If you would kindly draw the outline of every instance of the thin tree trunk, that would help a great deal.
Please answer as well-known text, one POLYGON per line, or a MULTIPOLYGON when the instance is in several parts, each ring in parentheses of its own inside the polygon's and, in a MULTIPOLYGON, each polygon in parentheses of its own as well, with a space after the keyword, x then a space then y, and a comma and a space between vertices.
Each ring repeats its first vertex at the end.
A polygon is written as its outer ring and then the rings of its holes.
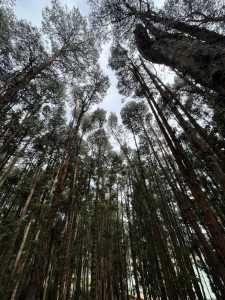
POLYGON ((1 188, 5 181, 15 165, 24 153, 25 150, 29 143, 30 143, 31 139, 29 139, 25 144, 19 152, 18 150, 18 152, 9 164, 5 170, 4 169, 0 176, 0 188, 1 188))
POLYGON ((19 134, 27 123, 31 121, 32 116, 34 115, 34 111, 29 111, 24 118, 20 124, 16 129, 10 136, 7 140, 3 142, 3 143, 0 147, 0 153, 2 153, 7 150, 7 149, 9 145, 19 134))
POLYGON ((221 260, 223 263, 225 260, 224 254, 225 252, 225 240, 223 231, 221 227, 208 204, 203 192, 198 184, 198 179, 192 166, 185 154, 181 146, 177 141, 171 128, 151 94, 148 89, 148 88, 140 74, 137 73, 137 70, 134 70, 134 74, 140 82, 146 92, 146 97, 151 109, 170 148, 173 154, 183 176, 192 193, 201 212, 205 222, 212 236, 213 240, 212 240, 217 250, 221 260), (168 132, 171 138, 171 140, 165 130, 165 127, 168 132), (159 118, 160 117, 163 122, 164 126, 162 124, 159 118), (155 107, 159 116, 156 113, 154 107, 155 107))
POLYGON ((36 259, 34 265, 26 297, 27 300, 37 300, 39 296, 41 287, 43 283, 44 278, 46 269, 46 265, 47 259, 46 261, 47 254, 49 250, 50 242, 51 235, 55 220, 56 213, 60 202, 60 196, 62 192, 63 187, 67 172, 67 169, 69 161, 69 157, 70 141, 68 141, 64 154, 58 169, 57 174, 54 181, 51 193, 51 206, 48 212, 47 217, 47 221, 45 225, 43 230, 43 234, 39 246, 39 250, 36 255, 36 259))

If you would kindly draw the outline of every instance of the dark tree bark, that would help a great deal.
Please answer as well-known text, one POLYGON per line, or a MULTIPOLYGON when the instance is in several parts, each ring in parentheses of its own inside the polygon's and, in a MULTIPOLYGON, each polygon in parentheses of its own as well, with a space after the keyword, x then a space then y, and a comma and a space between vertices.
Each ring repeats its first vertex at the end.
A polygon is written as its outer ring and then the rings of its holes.
POLYGON ((176 69, 184 74, 187 74, 194 78, 199 83, 215 91, 224 98, 225 96, 225 64, 224 62, 225 50, 218 47, 203 43, 202 43, 197 40, 182 36, 178 39, 169 36, 166 38, 161 38, 157 40, 151 39, 147 32, 147 30, 142 24, 138 24, 134 32, 135 34, 136 44, 140 53, 145 59, 154 63, 163 64, 169 67, 176 69))
MULTIPOLYGON (((225 45, 225 36, 222 35, 212 30, 196 25, 189 24, 185 22, 178 20, 172 18, 165 15, 160 15, 155 11, 149 8, 147 11, 139 11, 127 3, 124 3, 130 12, 134 14, 136 18, 140 19, 145 25, 147 28, 151 21, 152 22, 157 23, 163 25, 167 28, 171 28, 188 35, 192 36, 200 41, 204 41, 208 43, 215 44, 224 47, 225 45)), ((217 21, 224 21, 224 17, 218 17, 217 21)), ((212 21, 216 21, 216 19, 212 17, 212 21)))
POLYGON ((33 79, 42 72, 56 60, 64 50, 63 46, 59 51, 55 52, 52 56, 48 58, 42 63, 39 66, 32 68, 26 72, 26 71, 22 72, 15 76, 7 82, 4 86, 0 87, 0 110, 1 110, 9 103, 14 101, 17 97, 20 91, 26 87, 30 82, 33 79))

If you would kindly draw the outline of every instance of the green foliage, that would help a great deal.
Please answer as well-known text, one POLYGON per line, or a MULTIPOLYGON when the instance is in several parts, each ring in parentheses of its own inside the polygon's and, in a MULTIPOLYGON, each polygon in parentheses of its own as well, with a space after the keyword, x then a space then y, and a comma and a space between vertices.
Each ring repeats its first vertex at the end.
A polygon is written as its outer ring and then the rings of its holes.
POLYGON ((214 239, 216 235, 212 228, 224 228, 224 193, 212 167, 224 174, 224 138, 223 111, 212 104, 218 95, 208 88, 198 85, 188 77, 179 73, 173 85, 165 84, 152 65, 146 62, 137 53, 133 37, 133 29, 140 20, 150 31, 154 29, 153 40, 175 37, 178 30, 171 27, 166 20, 192 22, 204 21, 199 27, 210 28, 212 21, 206 21, 209 16, 214 20, 219 16, 218 12, 219 2, 213 15, 212 8, 214 1, 167 1, 163 10, 157 11, 151 1, 135 1, 107 0, 91 1, 93 29, 77 8, 70 9, 57 0, 52 0, 50 5, 43 10, 42 31, 23 20, 17 20, 6 1, 0 5, 0 68, 0 100, 10 90, 9 102, 0 112, 0 240, 0 294, 2 299, 29 299, 33 297, 51 299, 62 298, 127 299, 133 294, 143 293, 146 299, 188 299, 214 297, 221 298, 223 277, 222 234, 220 241, 214 239), (103 73, 98 64, 100 44, 104 27, 108 22, 112 23, 110 28, 114 36, 109 65, 116 72, 119 92, 134 99, 127 101, 121 111, 122 125, 113 112, 108 116, 107 111, 96 106, 104 99, 109 87, 109 79, 103 73), (211 211, 218 223, 213 223, 204 216, 211 211), (51 44, 52 55, 43 39, 47 36, 51 44), (14 90, 25 81, 15 96, 14 90), (210 282, 211 288, 205 282, 206 277, 210 282), (203 15, 197 12, 203 8, 203 15), (201 149, 207 149, 202 156, 201 149), (40 72, 33 74, 40 67, 40 72))

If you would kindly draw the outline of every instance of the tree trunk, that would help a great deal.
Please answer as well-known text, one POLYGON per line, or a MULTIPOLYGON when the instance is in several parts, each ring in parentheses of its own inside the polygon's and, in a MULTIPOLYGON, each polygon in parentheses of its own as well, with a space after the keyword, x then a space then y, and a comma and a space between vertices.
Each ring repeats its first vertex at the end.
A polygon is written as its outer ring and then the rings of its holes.
MULTIPOLYGON (((202 243, 206 259, 215 280, 216 285, 218 286, 221 291, 222 295, 225 291, 224 287, 223 289, 223 284, 221 284, 221 280, 222 279, 224 283, 225 281, 225 270, 221 264, 220 265, 219 261, 214 255, 211 250, 209 245, 196 220, 191 208, 191 204, 189 199, 187 195, 185 198, 185 193, 181 193, 181 191, 177 189, 176 185, 172 182, 161 162, 156 152, 155 151, 153 146, 148 136, 149 135, 147 135, 150 146, 153 151, 154 155, 158 162, 176 198, 178 202, 179 207, 181 211, 182 215, 186 216, 189 222, 197 236, 201 242, 202 243), (217 273, 217 272, 220 274, 221 278, 221 279, 220 279, 217 273)), ((175 181, 179 183, 180 180, 179 177, 176 177, 175 181)))
POLYGON ((202 43, 196 40, 186 37, 181 37, 179 40, 171 37, 154 40, 150 38, 145 27, 138 23, 134 32, 135 34, 136 44, 140 53, 145 59, 154 63, 163 64, 169 67, 174 68, 184 74, 188 74, 192 77, 199 83, 215 91, 224 98, 225 96, 225 64, 224 62, 225 50, 218 47, 202 43))
POLYGON ((17 152, 15 156, 9 164, 5 169, 6 170, 3 170, 0 176, 0 188, 1 188, 5 181, 15 165, 22 156, 23 155, 26 148, 31 141, 31 139, 29 139, 22 148, 22 149, 17 152))
POLYGON ((7 150, 7 149, 10 144, 19 134, 27 123, 31 121, 31 119, 33 116, 35 112, 33 111, 29 111, 24 118, 20 124, 14 131, 7 140, 3 142, 3 143, 0 147, 0 153, 2 153, 7 150))
MULTIPOLYGON (((152 22, 164 25, 166 28, 172 28, 179 31, 180 32, 187 34, 195 38, 200 41, 204 41, 208 43, 215 44, 216 44, 223 47, 225 46, 225 36, 222 35, 214 31, 209 30, 206 28, 186 23, 179 20, 176 20, 171 17, 164 16, 160 16, 157 12, 150 9, 149 8, 147 12, 143 11, 143 12, 137 10, 133 7, 131 6, 127 3, 125 3, 125 5, 130 11, 132 13, 144 23, 146 27, 152 22)), ((218 18, 217 19, 219 21, 224 21, 224 17, 218 18)), ((212 18, 212 21, 215 21, 216 19, 212 18)))
POLYGON ((66 177, 69 160, 69 149, 70 149, 69 145, 70 141, 68 141, 64 154, 58 169, 52 189, 51 194, 51 206, 49 209, 46 219, 47 221, 43 229, 43 234, 39 245, 39 249, 36 255, 36 257, 31 275, 30 281, 26 297, 27 300, 38 300, 40 292, 41 287, 45 276, 47 261, 46 257, 48 257, 51 235, 55 220, 56 213, 58 209, 60 198, 64 184, 65 179, 66 177))
POLYGON ((164 136, 167 141, 169 146, 182 173, 186 182, 192 193, 201 212, 205 222, 212 236, 213 242, 217 250, 221 260, 224 264, 225 259, 224 255, 225 251, 225 240, 224 233, 217 219, 211 209, 201 188, 198 184, 198 179, 190 161, 188 160, 182 147, 177 141, 175 136, 170 126, 165 118, 162 113, 154 98, 150 92, 144 80, 138 72, 137 70, 134 70, 134 74, 143 87, 146 92, 146 97, 148 102, 164 136), (171 138, 169 138, 165 130, 165 127, 168 132, 171 138), (164 126, 162 126, 159 116, 163 122, 164 126), (156 114, 155 109, 157 110, 158 115, 156 114))
POLYGON ((32 68, 27 72, 22 72, 15 76, 7 82, 4 86, 0 87, 0 110, 1 110, 9 103, 15 100, 17 97, 20 91, 26 87, 30 82, 33 79, 49 66, 58 58, 64 49, 64 47, 61 48, 61 49, 56 52, 50 57, 48 58, 42 63, 39 66, 32 68))
MULTIPOLYGON (((201 157, 205 162, 207 166, 211 171, 214 175, 216 179, 221 186, 225 193, 225 174, 218 163, 214 157, 214 154, 217 154, 221 164, 225 166, 223 163, 223 160, 225 162, 224 154, 222 153, 210 139, 204 131, 195 121, 188 112, 189 120, 190 118, 193 124, 194 122, 195 128, 192 127, 191 124, 186 121, 180 113, 175 105, 172 102, 170 95, 165 93, 157 82, 153 75, 149 70, 148 73, 153 82, 160 93, 165 102, 166 100, 169 107, 176 117, 179 123, 184 130, 188 138, 192 144, 194 148, 198 151, 201 157), (196 134, 196 132, 205 139, 201 140, 196 134), (213 153, 210 149, 205 143, 206 142, 212 147, 213 153)), ((186 111, 177 98, 175 102, 179 103, 181 108, 186 111)), ((143 63, 142 61, 142 65, 144 65, 143 63)), ((145 69, 146 71, 146 66, 145 69)))

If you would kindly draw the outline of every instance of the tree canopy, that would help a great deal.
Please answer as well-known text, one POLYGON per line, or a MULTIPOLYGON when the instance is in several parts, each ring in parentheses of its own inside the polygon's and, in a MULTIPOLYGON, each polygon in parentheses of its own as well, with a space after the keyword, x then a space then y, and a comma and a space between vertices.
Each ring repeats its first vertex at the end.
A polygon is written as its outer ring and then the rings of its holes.
MULTIPOLYGON (((90 0, 90 18, 84 17, 76 7, 69 8, 58 0, 53 0, 43 10, 42 25, 39 29, 26 20, 20 20, 13 12, 14 1, 0 1, 0 300, 13 300, 66 300, 183 299, 225 299, 225 135, 225 84, 224 50, 225 40, 224 27, 225 21, 224 0, 167 0, 160 9, 153 0, 90 0), (109 66, 117 78, 117 89, 124 101, 120 116, 102 108, 101 103, 109 92, 110 79, 100 67, 101 50, 110 42, 109 66), (169 84, 165 74, 168 68, 173 74, 169 84)), ((121 101, 112 97, 110 101, 121 101)))

